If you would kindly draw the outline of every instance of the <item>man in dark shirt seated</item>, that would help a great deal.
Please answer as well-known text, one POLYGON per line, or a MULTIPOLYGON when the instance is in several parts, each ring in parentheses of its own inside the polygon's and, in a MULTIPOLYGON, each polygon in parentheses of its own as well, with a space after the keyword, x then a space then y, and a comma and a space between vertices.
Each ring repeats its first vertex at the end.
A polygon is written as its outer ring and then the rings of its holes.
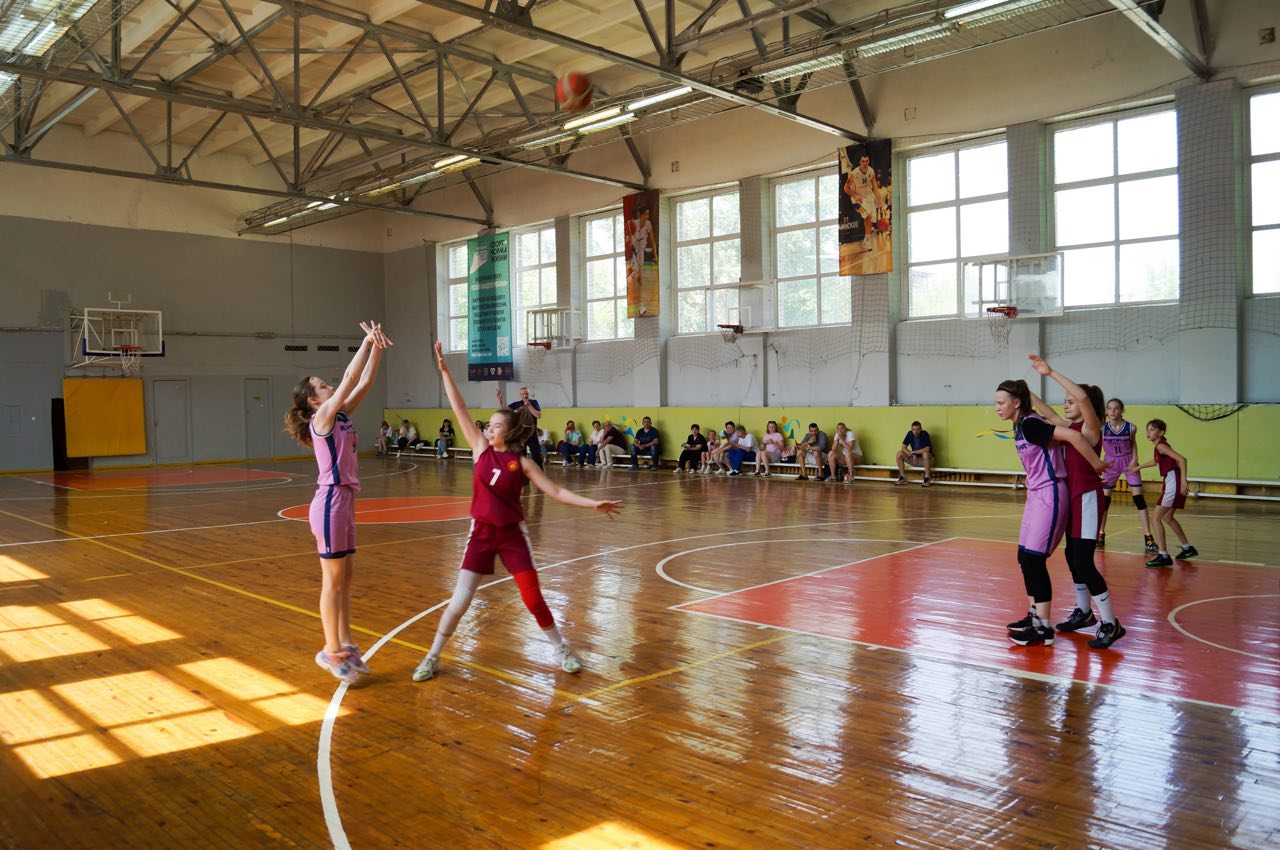
POLYGON ((640 469, 638 461, 640 456, 648 456, 652 458, 652 467, 655 471, 660 468, 659 443, 659 431, 652 426, 651 417, 645 416, 642 420, 642 427, 634 436, 631 452, 632 469, 640 469))
POLYGON ((905 435, 902 446, 896 457, 899 474, 896 484, 901 485, 907 483, 905 464, 909 463, 914 466, 924 468, 922 486, 930 487, 933 458, 930 438, 928 432, 923 429, 920 421, 913 421, 909 432, 905 435))
POLYGON ((830 448, 828 435, 819 429, 816 423, 809 423, 807 433, 802 440, 796 444, 796 458, 801 470, 797 480, 807 480, 806 467, 806 461, 814 462, 815 467, 814 480, 825 481, 826 473, 824 461, 830 448))
POLYGON ((603 424, 604 430, 604 435, 601 440, 598 456, 600 467, 611 467, 615 458, 627 455, 626 436, 616 428, 610 420, 605 420, 603 424))
POLYGON ((681 447, 682 450, 675 473, 686 471, 690 473, 696 472, 700 466, 702 453, 706 451, 708 443, 707 438, 701 434, 699 425, 694 424, 689 427, 691 432, 681 447))

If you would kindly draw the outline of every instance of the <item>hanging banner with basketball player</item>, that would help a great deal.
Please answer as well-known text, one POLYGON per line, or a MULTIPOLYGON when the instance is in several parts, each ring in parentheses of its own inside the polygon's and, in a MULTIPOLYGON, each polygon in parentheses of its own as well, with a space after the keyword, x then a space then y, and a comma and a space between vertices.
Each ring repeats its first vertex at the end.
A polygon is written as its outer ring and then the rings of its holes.
POLYGON ((892 271, 891 170, 892 144, 890 139, 848 146, 838 151, 840 184, 838 237, 841 275, 862 275, 884 273, 892 271))
POLYGON ((657 234, 659 193, 655 190, 626 196, 623 200, 623 209, 628 318, 659 316, 660 301, 657 234))
POLYGON ((468 381, 514 380, 509 252, 509 233, 476 237, 468 241, 468 381))

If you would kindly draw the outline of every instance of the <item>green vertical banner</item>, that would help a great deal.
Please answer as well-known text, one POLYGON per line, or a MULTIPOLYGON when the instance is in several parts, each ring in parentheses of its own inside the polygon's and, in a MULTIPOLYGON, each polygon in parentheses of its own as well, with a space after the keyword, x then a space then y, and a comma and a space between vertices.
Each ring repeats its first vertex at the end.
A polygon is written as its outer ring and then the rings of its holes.
POLYGON ((512 344, 512 318, 510 284, 509 237, 507 233, 477 237, 468 241, 468 317, 469 335, 468 358, 468 379, 472 381, 514 380, 512 344))

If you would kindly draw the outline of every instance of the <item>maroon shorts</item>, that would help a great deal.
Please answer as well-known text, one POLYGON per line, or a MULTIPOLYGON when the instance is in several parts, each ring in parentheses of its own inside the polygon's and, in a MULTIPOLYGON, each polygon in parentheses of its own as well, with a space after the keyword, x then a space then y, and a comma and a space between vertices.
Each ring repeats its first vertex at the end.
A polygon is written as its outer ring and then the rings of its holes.
POLYGON ((495 556, 500 556, 505 567, 513 575, 534 570, 531 546, 525 523, 506 526, 495 526, 473 520, 466 542, 461 569, 488 576, 495 572, 495 556))

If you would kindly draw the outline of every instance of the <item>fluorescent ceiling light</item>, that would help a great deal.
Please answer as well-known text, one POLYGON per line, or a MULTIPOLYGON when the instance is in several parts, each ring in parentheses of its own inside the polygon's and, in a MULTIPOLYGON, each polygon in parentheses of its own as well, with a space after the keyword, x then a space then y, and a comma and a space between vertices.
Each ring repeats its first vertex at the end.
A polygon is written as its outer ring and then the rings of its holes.
MULTIPOLYGON (((404 186, 415 185, 437 177, 441 172, 433 170, 403 180, 400 185, 404 186)), ((460 166, 463 167, 470 167, 468 166, 460 166)))
POLYGON ((1000 3, 981 3, 975 2, 957 7, 944 13, 947 18, 954 17, 959 25, 973 25, 991 23, 1059 5, 1059 0, 1004 0, 1000 3))
POLYGON ((760 74, 759 78, 764 82, 771 83, 841 65, 844 61, 843 53, 834 55, 816 58, 800 62, 760 74))
POLYGON ((613 107, 585 116, 568 121, 563 124, 563 129, 569 130, 588 125, 619 115, 622 111, 622 107, 613 107))
POLYGON ((626 111, 634 111, 669 100, 689 94, 693 91, 692 86, 685 86, 653 95, 630 103, 626 105, 626 111))
POLYGON ((435 167, 440 168, 441 172, 453 172, 466 169, 480 163, 480 159, 475 157, 464 157, 443 167, 442 168, 438 162, 435 167))
POLYGON ((460 162, 469 158, 469 154, 458 154, 438 161, 433 164, 433 168, 439 169, 460 162))
POLYGON ((384 186, 364 193, 366 197, 374 197, 391 192, 401 187, 401 182, 394 182, 384 186))
POLYGON ((628 112, 616 117, 579 127, 578 132, 582 134, 588 134, 598 132, 608 128, 621 125, 635 120, 636 116, 632 112, 628 112))
POLYGON ((307 205, 307 209, 312 209, 320 206, 323 203, 320 201, 313 201, 307 205))
POLYGON ((562 132, 555 134, 534 139, 524 142, 519 145, 522 149, 529 149, 542 147, 553 144, 573 138, 575 134, 571 132, 562 132))
POLYGON ((270 227, 287 222, 289 218, 288 216, 284 216, 275 219, 268 222, 263 226, 270 227))
POLYGON ((867 57, 878 55, 942 38, 954 32, 955 24, 951 23, 940 23, 903 33, 864 45, 858 46, 856 52, 858 56, 867 57))
POLYGON ((323 211, 334 208, 339 205, 335 203, 329 202, 321 204, 318 208, 318 211, 323 211))
POLYGON ((999 5, 1009 0, 974 0, 974 2, 965 3, 945 10, 944 17, 949 19, 963 16, 969 13, 999 5))
POLYGON ((675 105, 651 113, 646 117, 653 117, 671 112, 677 110, 690 108, 694 106, 714 99, 713 97, 707 96, 684 103, 675 105))

